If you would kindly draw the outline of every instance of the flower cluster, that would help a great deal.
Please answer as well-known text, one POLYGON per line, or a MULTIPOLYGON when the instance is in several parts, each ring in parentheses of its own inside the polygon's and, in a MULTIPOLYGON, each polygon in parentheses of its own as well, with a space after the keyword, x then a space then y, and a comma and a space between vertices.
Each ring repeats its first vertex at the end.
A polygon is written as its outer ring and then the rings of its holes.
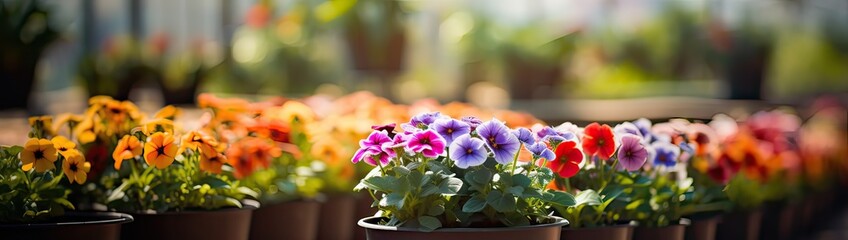
POLYGON ((574 200, 572 196, 564 192, 544 189, 554 175, 543 163, 556 159, 552 149, 574 134, 566 134, 554 131, 537 135, 525 128, 510 129, 501 121, 494 119, 484 122, 472 117, 454 119, 435 111, 412 116, 409 122, 400 124, 399 131, 395 131, 396 125, 374 126, 370 135, 358 143, 360 147, 350 160, 354 163, 364 162, 376 167, 356 188, 370 193, 388 221, 387 225, 415 225, 427 231, 446 226, 484 226, 493 224, 511 226, 551 221, 547 209, 552 205, 569 206, 574 200), (528 151, 528 157, 519 161, 521 151, 528 151), (420 211, 419 208, 432 208, 434 211, 420 211), (538 161, 541 166, 531 164, 538 161))

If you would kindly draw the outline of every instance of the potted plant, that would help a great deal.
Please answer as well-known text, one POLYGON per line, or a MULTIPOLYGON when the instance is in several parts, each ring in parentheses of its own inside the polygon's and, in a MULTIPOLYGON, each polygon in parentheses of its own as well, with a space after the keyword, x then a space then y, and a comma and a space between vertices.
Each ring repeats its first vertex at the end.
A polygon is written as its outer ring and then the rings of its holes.
POLYGON ((563 229, 562 239, 582 238, 619 239, 630 239, 636 224, 628 219, 625 209, 635 207, 640 201, 635 195, 635 188, 646 186, 650 181, 648 177, 632 172, 640 170, 649 157, 645 137, 633 124, 627 123, 630 131, 622 131, 623 128, 618 126, 614 129, 605 124, 592 123, 581 129, 569 122, 553 129, 568 137, 556 149, 558 160, 548 163, 560 177, 549 187, 576 193, 577 205, 567 208, 557 208, 557 213, 563 216, 573 224, 563 229))
POLYGON ((691 224, 686 230, 686 240, 710 240, 715 239, 716 229, 723 213, 730 210, 731 203, 724 192, 725 186, 729 180, 729 172, 716 164, 718 158, 717 153, 719 152, 718 137, 714 129, 704 123, 693 123, 686 125, 679 136, 687 144, 693 148, 692 158, 687 166, 687 175, 692 178, 693 191, 686 193, 685 198, 681 204, 681 215, 691 220, 691 224))
POLYGON ((85 183, 91 165, 69 139, 59 136, 53 137, 50 117, 34 117, 30 119, 32 127, 29 139, 24 146, 0 146, 0 189, 3 193, 0 197, 0 232, 3 238, 18 239, 64 238, 119 239, 122 224, 133 221, 132 217, 127 214, 65 211, 75 209, 73 204, 67 199, 70 191, 65 185, 85 183))
POLYGON ((574 201, 573 196, 564 192, 543 189, 553 177, 550 169, 532 164, 518 164, 519 149, 525 144, 535 159, 554 159, 547 141, 536 141, 531 138, 518 137, 503 123, 496 119, 485 122, 452 119, 435 112, 416 115, 407 123, 401 125, 403 132, 395 132, 390 129, 377 127, 367 138, 360 141, 360 147, 352 158, 353 163, 364 162, 375 167, 354 189, 360 191, 365 190, 373 197, 375 206, 379 208, 378 216, 361 219, 358 224, 366 229, 368 239, 512 239, 521 238, 544 239, 558 239, 561 226, 568 224, 564 219, 549 215, 551 205, 570 206, 574 201))
POLYGON ((251 103, 245 100, 236 98, 220 98, 202 93, 198 100, 201 108, 208 108, 211 112, 210 121, 207 125, 210 131, 226 138, 221 140, 229 145, 226 154, 234 170, 235 176, 247 187, 258 193, 258 200, 263 206, 254 212, 250 233, 251 239, 314 239, 317 233, 320 204, 315 198, 323 184, 313 169, 315 166, 307 148, 309 144, 305 126, 314 119, 312 111, 299 101, 287 100, 282 104, 276 100, 251 103))

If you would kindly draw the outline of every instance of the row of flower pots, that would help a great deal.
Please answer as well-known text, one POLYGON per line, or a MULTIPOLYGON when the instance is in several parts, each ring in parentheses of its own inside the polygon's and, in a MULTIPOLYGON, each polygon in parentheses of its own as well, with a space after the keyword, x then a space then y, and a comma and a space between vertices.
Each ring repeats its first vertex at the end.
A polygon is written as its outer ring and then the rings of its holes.
POLYGON ((759 112, 741 120, 719 115, 707 123, 678 119, 655 123, 645 119, 611 125, 598 123, 546 125, 528 115, 502 111, 487 111, 455 103, 443 105, 427 100, 411 105, 399 105, 361 92, 332 101, 316 97, 297 100, 274 98, 257 102, 202 94, 198 100, 199 114, 185 122, 177 119, 182 110, 169 105, 148 118, 131 102, 102 97, 91 98, 87 113, 30 118, 31 132, 24 146, 0 146, 0 217, 0 228, 16 232, 51 222, 60 227, 72 226, 64 218, 91 211, 130 213, 118 216, 122 238, 206 239, 390 239, 475 238, 514 239, 520 237, 544 239, 598 238, 603 239, 738 239, 781 238, 809 233, 809 223, 825 218, 827 211, 840 207, 828 191, 845 185, 846 160, 842 109, 826 107, 804 121, 784 111, 759 112))

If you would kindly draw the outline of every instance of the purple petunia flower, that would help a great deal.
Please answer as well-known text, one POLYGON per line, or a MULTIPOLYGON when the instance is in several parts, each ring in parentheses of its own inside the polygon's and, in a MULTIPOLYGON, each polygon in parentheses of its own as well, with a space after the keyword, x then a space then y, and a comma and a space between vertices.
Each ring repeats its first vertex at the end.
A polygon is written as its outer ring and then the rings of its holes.
POLYGON ((408 141, 406 146, 407 150, 417 153, 421 153, 425 157, 434 158, 444 153, 446 145, 445 140, 439 134, 432 130, 425 130, 413 134, 408 141))
POLYGON ((554 160, 556 157, 555 153, 548 148, 543 142, 537 142, 533 144, 526 147, 528 151, 529 151, 533 154, 534 158, 535 159, 539 159, 543 158, 547 160, 554 160))
POLYGON ((476 129, 482 122, 481 120, 473 116, 465 116, 467 117, 462 117, 461 120, 462 121, 468 124, 469 124, 470 128, 472 129, 476 129))
POLYGON ((653 164, 657 166, 661 166, 674 167, 680 154, 680 148, 670 143, 663 141, 657 141, 651 145, 654 150, 652 156, 653 154, 653 164))
POLYGON ((623 168, 629 171, 635 171, 641 168, 645 163, 648 157, 648 151, 641 143, 641 138, 636 135, 631 135, 627 134, 621 138, 621 145, 618 152, 618 158, 619 162, 623 168))
POLYGON ((525 128, 518 128, 514 130, 513 129, 512 134, 515 135, 518 139, 519 141, 528 146, 534 144, 535 140, 533 135, 529 129, 525 128))
POLYGON ((450 146, 450 157, 455 163, 457 167, 464 169, 473 166, 477 166, 483 164, 489 156, 484 146, 484 141, 466 134, 458 137, 454 141, 450 146))
POLYGON ((501 164, 507 164, 513 161, 513 159, 519 150, 520 142, 515 136, 511 134, 509 129, 501 122, 495 119, 482 123, 476 130, 478 135, 483 138, 487 146, 490 148, 494 155, 496 161, 501 164))
POLYGON ((423 113, 416 115, 412 117, 409 123, 409 125, 419 128, 422 128, 428 126, 434 122, 441 117, 441 116, 440 112, 430 112, 428 113, 423 113))
POLYGON ((568 132, 561 132, 549 126, 544 126, 536 132, 536 136, 539 140, 539 141, 555 143, 553 144, 555 145, 563 141, 570 140, 575 138, 575 134, 568 132))
POLYGON ((449 145, 459 136, 468 134, 471 130, 470 126, 466 123, 455 119, 449 118, 440 118, 431 124, 429 128, 435 131, 445 139, 447 144, 449 145))
POLYGON ((639 130, 643 138, 646 142, 653 142, 653 136, 652 136, 650 131, 652 127, 652 125, 651 121, 645 118, 641 118, 633 122, 633 123, 639 130))
POLYGON ((372 166, 376 166, 378 162, 382 165, 388 164, 389 160, 389 154, 382 150, 381 146, 385 143, 392 142, 385 131, 374 131, 365 139, 359 141, 360 148, 355 153, 351 160, 354 164, 363 161, 372 166))

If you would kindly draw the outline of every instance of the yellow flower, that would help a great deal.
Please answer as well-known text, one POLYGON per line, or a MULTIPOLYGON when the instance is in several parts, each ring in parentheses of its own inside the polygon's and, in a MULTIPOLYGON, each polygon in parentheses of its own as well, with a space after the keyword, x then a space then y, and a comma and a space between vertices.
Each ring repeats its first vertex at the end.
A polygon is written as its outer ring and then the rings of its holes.
POLYGON ((149 136, 155 132, 162 132, 170 134, 174 134, 174 126, 173 121, 166 119, 154 119, 149 121, 148 121, 142 125, 142 131, 145 135, 149 136))
POLYGON ((21 153, 21 160, 23 164, 22 169, 25 171, 35 168, 36 172, 44 172, 55 168, 54 163, 57 159, 57 153, 51 141, 47 139, 41 139, 31 138, 25 143, 23 151, 21 153))
POLYGON ((175 107, 172 105, 168 105, 159 110, 154 116, 155 119, 165 119, 174 120, 176 116, 180 114, 180 109, 175 107))
POLYGON ((114 151, 112 156, 115 162, 114 166, 116 170, 119 170, 123 160, 128 159, 141 155, 142 151, 142 147, 140 142, 137 137, 129 135, 125 135, 118 143, 114 151))
POLYGON ((52 116, 36 116, 32 117, 27 118, 32 129, 32 133, 31 137, 45 137, 55 135, 55 133, 52 124, 52 116))
POLYGON ((104 106, 109 102, 114 101, 112 97, 103 95, 100 95, 92 97, 89 100, 89 105, 93 106, 104 106))
POLYGON ((82 121, 82 116, 68 113, 64 113, 64 114, 57 115, 57 116, 54 122, 54 127, 51 131, 58 133, 65 124, 69 125, 71 130, 72 129, 82 121))
POLYGON ((314 111, 308 106, 300 102, 292 100, 289 100, 279 107, 272 107, 265 110, 262 115, 264 117, 271 118, 268 120, 274 120, 283 121, 287 123, 293 123, 297 122, 301 124, 306 124, 310 123, 314 121, 316 117, 314 111))
POLYGON ((77 125, 74 131, 74 135, 76 136, 78 141, 82 144, 86 144, 94 141, 97 136, 98 126, 92 118, 86 118, 81 122, 77 125))
POLYGON ((52 137, 51 142, 52 142, 54 147, 60 154, 66 158, 68 158, 68 154, 71 150, 75 150, 76 146, 76 144, 65 137, 63 136, 57 136, 53 138, 52 137))
POLYGON ((346 163, 341 159, 345 159, 347 155, 346 151, 342 148, 342 144, 335 140, 330 137, 322 137, 314 143, 311 149, 311 155, 316 158, 330 165, 335 165, 341 163, 346 163))
POLYGON ((70 182, 71 183, 75 182, 79 184, 84 184, 87 178, 87 173, 90 171, 91 165, 89 162, 85 161, 84 157, 79 151, 74 149, 68 152, 62 164, 64 173, 70 182))
POLYGON ((201 170, 216 174, 220 174, 222 170, 223 163, 227 161, 225 156, 219 153, 215 152, 215 154, 207 157, 207 154, 201 154, 200 161, 200 168, 201 170))
POLYGON ((150 136, 144 146, 144 158, 148 165, 154 166, 159 169, 163 169, 170 165, 174 160, 178 149, 175 143, 174 135, 166 134, 161 132, 157 132, 150 136))

